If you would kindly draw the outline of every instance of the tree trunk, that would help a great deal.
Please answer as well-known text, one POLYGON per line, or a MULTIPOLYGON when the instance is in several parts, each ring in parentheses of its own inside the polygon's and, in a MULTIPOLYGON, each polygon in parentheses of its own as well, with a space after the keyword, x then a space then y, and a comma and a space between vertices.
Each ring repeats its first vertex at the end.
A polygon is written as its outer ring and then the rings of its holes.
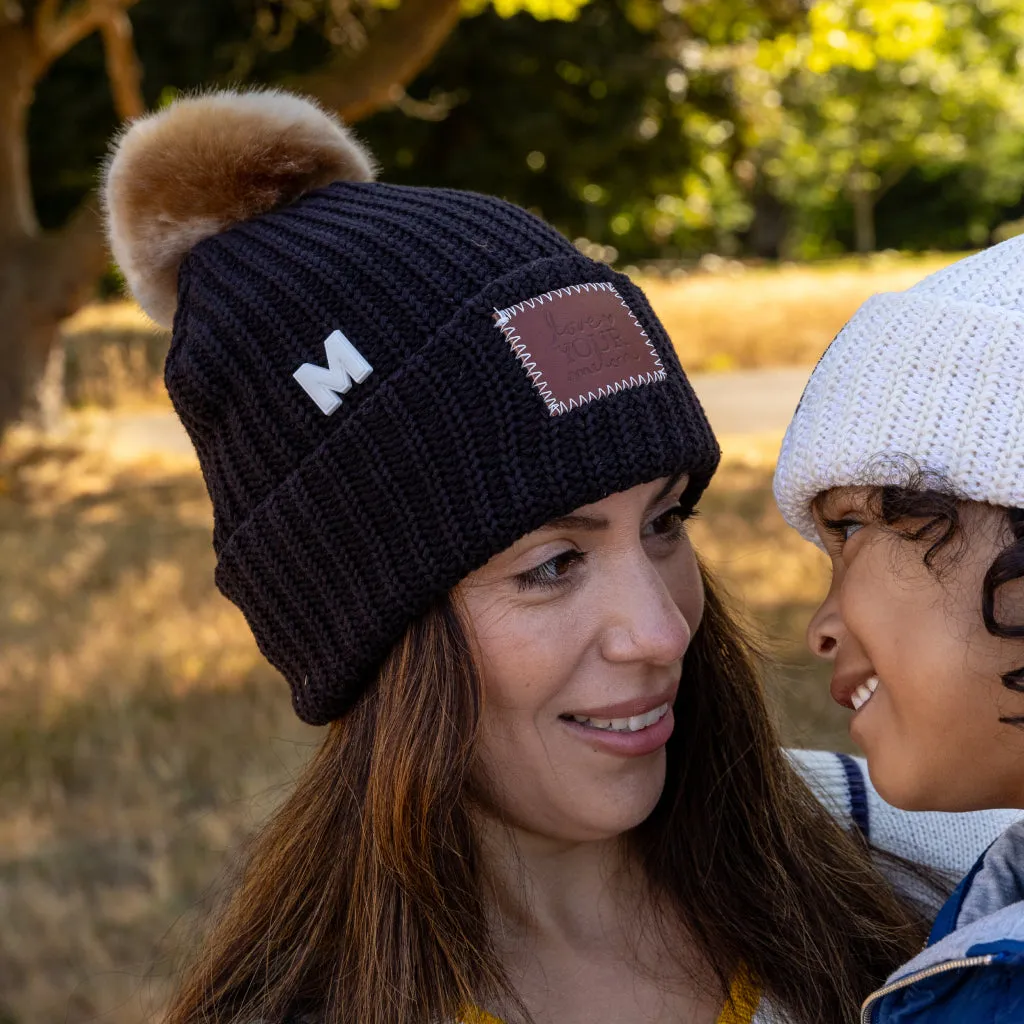
POLYGON ((63 356, 59 344, 60 323, 88 300, 107 259, 98 213, 85 206, 61 232, 18 238, 7 238, 0 242, 0 325, 0 435, 13 422, 23 418, 48 429, 56 425, 63 407, 61 370, 63 356))
POLYGON ((852 197, 854 217, 855 244, 857 252, 862 253, 874 252, 876 248, 876 238, 874 213, 875 207, 875 195, 866 189, 858 187, 854 189, 852 197))
POLYGON ((32 38, 28 31, 19 25, 0 22, 0 154, 0 238, 31 237, 39 232, 31 197, 27 148, 25 140, 26 118, 33 94, 36 56, 32 38))
POLYGON ((778 260, 784 258, 786 241, 789 234, 791 217, 789 208, 759 183, 755 189, 752 202, 753 208, 753 218, 746 233, 745 242, 748 251, 754 256, 765 259, 778 260))
POLYGON ((0 436, 13 421, 25 417, 52 421, 59 413, 60 403, 54 401, 54 389, 42 383, 56 372, 50 357, 57 342, 61 322, 86 299, 105 263, 105 249, 99 217, 91 207, 84 207, 61 232, 41 232, 32 201, 25 130, 37 68, 37 56, 30 31, 20 25, 0 26, 0 269, 0 436), (38 389, 42 384, 45 392, 40 403, 38 389))

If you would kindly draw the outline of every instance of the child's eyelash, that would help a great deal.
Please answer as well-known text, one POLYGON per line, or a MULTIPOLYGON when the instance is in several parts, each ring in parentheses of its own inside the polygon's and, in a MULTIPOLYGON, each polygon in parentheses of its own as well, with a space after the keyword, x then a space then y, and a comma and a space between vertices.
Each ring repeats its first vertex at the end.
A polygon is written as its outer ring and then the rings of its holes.
POLYGON ((850 518, 843 518, 841 519, 823 519, 822 524, 827 532, 840 540, 844 541, 848 539, 847 530, 851 527, 862 528, 865 524, 858 520, 850 518))

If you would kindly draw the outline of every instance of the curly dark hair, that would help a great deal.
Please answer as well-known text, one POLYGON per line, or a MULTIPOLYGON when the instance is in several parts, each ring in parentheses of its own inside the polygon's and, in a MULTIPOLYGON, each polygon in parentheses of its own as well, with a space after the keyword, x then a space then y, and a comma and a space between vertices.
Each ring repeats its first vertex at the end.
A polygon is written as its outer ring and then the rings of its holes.
MULTIPOLYGON (((869 499, 869 508, 878 521, 905 539, 916 543, 929 542, 923 557, 925 566, 938 577, 963 554, 966 545, 962 525, 961 512, 964 504, 971 500, 960 494, 946 478, 921 468, 911 458, 888 458, 873 463, 865 478, 878 479, 880 474, 901 482, 875 487, 869 499), (924 522, 907 525, 911 520, 924 522)), ((982 585, 981 608, 984 625, 990 634, 1001 639, 1024 640, 1024 623, 1001 622, 996 614, 996 598, 1000 588, 1024 578, 1024 509, 1003 507, 1013 539, 999 552, 986 572, 982 585)), ((1003 685, 1016 693, 1024 693, 1024 665, 1001 675, 1003 685)), ((1024 727, 1024 715, 999 717, 1001 722, 1024 727)), ((818 508, 826 492, 822 492, 813 503, 818 508)))

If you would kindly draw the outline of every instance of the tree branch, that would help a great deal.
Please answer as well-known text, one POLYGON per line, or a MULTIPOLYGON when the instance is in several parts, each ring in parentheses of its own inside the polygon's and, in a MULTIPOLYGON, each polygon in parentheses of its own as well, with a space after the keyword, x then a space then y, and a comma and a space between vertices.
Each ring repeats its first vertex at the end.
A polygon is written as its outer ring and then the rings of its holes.
POLYGON ((354 55, 338 53, 325 69, 308 75, 292 77, 289 85, 311 93, 351 123, 402 100, 405 87, 429 64, 458 22, 461 9, 459 0, 404 0, 396 10, 384 13, 371 31, 366 45, 354 55))
POLYGON ((10 23, 0 25, 0 239, 35 237, 39 230, 31 194, 26 128, 27 115, 32 100, 34 84, 35 46, 31 28, 10 23))
POLYGON ((35 12, 36 37, 49 35, 53 32, 61 0, 39 0, 35 12))
POLYGON ((141 89, 142 69, 134 45, 131 21, 123 9, 112 9, 101 25, 107 74, 109 79, 116 112, 123 121, 143 115, 145 110, 141 89))
POLYGON ((37 12, 35 28, 39 76, 52 63, 93 32, 101 28, 107 20, 122 14, 128 8, 134 5, 139 0, 78 0, 62 14, 58 15, 59 3, 51 0, 43 0, 37 12))
POLYGON ((391 91, 391 98, 394 106, 406 116, 412 119, 437 122, 445 120, 454 108, 465 102, 468 94, 464 89, 450 92, 437 92, 426 100, 417 100, 409 96, 401 86, 394 86, 391 91))

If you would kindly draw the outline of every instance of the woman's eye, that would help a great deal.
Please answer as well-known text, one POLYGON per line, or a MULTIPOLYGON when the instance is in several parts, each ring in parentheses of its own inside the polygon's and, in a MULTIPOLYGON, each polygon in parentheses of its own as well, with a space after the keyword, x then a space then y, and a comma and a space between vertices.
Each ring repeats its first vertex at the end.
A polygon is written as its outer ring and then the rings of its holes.
POLYGON ((533 588, 558 586, 567 582, 572 568, 575 564, 583 559, 583 553, 572 548, 551 558, 537 567, 516 575, 515 579, 520 590, 525 590, 533 588))
POLYGON ((675 541, 681 535, 686 522, 698 515, 698 509, 680 505, 676 505, 652 520, 645 530, 646 535, 675 541))
POLYGON ((852 536, 853 534, 862 529, 864 524, 852 521, 847 521, 843 527, 842 538, 844 542, 848 541, 852 536))

